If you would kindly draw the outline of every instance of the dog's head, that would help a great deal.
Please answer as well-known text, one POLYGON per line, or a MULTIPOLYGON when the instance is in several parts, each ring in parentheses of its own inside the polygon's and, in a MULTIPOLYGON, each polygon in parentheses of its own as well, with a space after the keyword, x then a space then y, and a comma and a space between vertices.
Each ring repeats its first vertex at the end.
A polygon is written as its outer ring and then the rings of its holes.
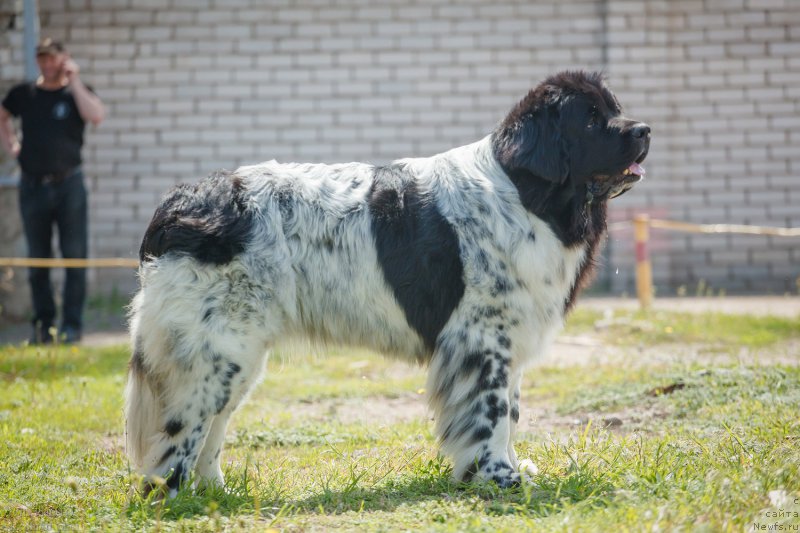
POLYGON ((650 127, 645 123, 624 117, 619 102, 606 85, 600 73, 568 72, 553 75, 531 91, 509 114, 496 131, 493 139, 495 155, 506 172, 516 175, 529 174, 556 184, 568 184, 576 187, 584 185, 595 198, 610 198, 625 192, 644 175, 645 171, 641 164, 648 152, 650 141, 650 127))

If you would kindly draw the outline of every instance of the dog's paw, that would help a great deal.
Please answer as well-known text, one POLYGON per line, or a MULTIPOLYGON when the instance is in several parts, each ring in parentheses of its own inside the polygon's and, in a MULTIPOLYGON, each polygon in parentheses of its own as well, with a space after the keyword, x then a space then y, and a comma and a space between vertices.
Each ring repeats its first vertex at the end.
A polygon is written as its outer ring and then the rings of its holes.
POLYGON ((487 462, 479 467, 478 462, 463 475, 462 481, 467 482, 494 482, 499 488, 507 488, 519 486, 521 482, 521 476, 507 462, 501 460, 494 462, 487 462))
POLYGON ((520 474, 516 472, 511 471, 500 475, 496 474, 489 478, 492 481, 497 484, 498 487, 504 489, 521 486, 522 478, 520 474))
POLYGON ((519 472, 522 480, 527 483, 531 482, 534 476, 538 475, 539 471, 538 467, 529 459, 525 459, 519 462, 519 472))

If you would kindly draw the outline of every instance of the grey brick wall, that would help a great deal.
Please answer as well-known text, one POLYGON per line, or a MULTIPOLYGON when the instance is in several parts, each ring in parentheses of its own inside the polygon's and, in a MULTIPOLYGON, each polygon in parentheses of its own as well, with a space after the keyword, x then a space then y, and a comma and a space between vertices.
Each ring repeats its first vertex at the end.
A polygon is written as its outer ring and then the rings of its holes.
MULTIPOLYGON (((405 156, 430 154, 478 139, 489 132, 515 102, 543 76, 564 68, 605 69, 616 92, 632 116, 648 121, 655 131, 646 182, 614 203, 612 218, 619 221, 636 212, 697 222, 725 222, 800 226, 800 118, 800 1, 525 1, 303 0, 288 2, 249 0, 40 0, 42 32, 67 41, 84 75, 108 105, 108 120, 87 135, 86 167, 91 180, 92 252, 95 256, 136 256, 140 237, 159 198, 172 184, 193 180, 212 171, 268 159, 326 161, 362 160, 378 163, 405 156)), ((800 255, 797 239, 685 235, 654 231, 654 269, 660 294, 700 282, 730 291, 795 291, 800 255)), ((632 291, 634 270, 630 230, 612 231, 600 283, 615 292, 632 291)), ((21 75, 21 55, 14 40, 10 50, 0 48, 0 83, 21 75)), ((131 289, 135 281, 128 271, 95 271, 97 286, 131 289)))
MULTIPOLYGON (((615 204, 614 217, 620 219, 642 210, 650 215, 700 223, 729 223, 800 227, 800 141, 800 2, 782 1, 609 2, 609 41, 613 43, 609 52, 612 81, 622 83, 629 107, 648 119, 654 127, 650 180, 615 204), (637 35, 635 41, 617 38, 632 32, 637 35)), ((670 294, 683 285, 693 295, 698 284, 731 292, 797 292, 800 269, 800 239, 725 235, 692 235, 653 230, 654 278, 661 294, 670 294)), ((611 233, 609 285, 616 291, 632 289, 633 273, 630 229, 611 233)))

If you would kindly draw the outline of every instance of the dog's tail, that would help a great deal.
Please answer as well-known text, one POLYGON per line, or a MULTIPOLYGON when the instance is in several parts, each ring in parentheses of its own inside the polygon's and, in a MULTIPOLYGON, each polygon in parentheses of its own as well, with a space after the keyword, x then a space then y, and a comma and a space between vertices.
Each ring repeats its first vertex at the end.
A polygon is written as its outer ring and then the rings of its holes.
POLYGON ((138 293, 131 306, 130 326, 133 348, 132 355, 129 366, 128 379, 125 394, 125 414, 126 426, 125 430, 126 450, 132 465, 136 471, 141 471, 147 453, 153 438, 158 432, 157 424, 160 419, 160 401, 153 377, 148 370, 144 350, 144 343, 139 330, 142 293, 138 293))

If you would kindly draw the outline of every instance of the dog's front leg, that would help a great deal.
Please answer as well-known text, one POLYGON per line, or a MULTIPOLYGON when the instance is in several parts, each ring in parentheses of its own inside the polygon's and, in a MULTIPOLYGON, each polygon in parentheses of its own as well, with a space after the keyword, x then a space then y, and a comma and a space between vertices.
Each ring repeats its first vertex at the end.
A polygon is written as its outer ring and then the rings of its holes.
POLYGON ((511 391, 512 377, 516 389, 518 372, 514 370, 510 339, 500 330, 493 328, 476 336, 474 329, 469 333, 446 334, 441 338, 432 362, 428 388, 443 452, 454 459, 454 477, 465 482, 477 478, 494 481, 503 488, 519 484, 520 476, 517 472, 510 442, 512 434, 511 407, 514 403, 516 390, 511 391))

